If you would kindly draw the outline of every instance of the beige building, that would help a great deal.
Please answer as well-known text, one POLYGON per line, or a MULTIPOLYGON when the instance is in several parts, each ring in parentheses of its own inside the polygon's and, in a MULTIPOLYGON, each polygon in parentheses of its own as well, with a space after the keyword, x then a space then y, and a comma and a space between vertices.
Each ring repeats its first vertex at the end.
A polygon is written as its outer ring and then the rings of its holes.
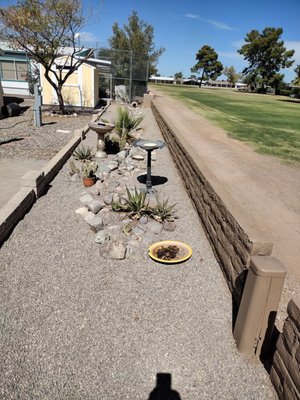
MULTIPOLYGON (((78 70, 71 74, 63 86, 62 94, 64 99, 65 105, 87 108, 94 108, 97 104, 99 100, 99 75, 109 75, 111 62, 108 61, 90 58, 79 66, 78 70)), ((51 105, 58 104, 58 101, 56 93, 54 89, 46 79, 44 75, 45 69, 41 64, 40 68, 40 72, 42 92, 43 102, 44 105, 51 105)), ((56 68, 62 67, 63 74, 68 72, 68 56, 62 56, 56 63, 56 68)), ((50 76, 53 81, 55 80, 54 74, 50 72, 50 76)))

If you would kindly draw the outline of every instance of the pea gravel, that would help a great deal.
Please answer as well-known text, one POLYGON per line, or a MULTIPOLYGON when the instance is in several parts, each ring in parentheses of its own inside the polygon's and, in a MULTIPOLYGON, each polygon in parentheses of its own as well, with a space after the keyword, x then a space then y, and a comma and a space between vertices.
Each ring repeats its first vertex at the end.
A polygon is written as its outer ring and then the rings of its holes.
MULTIPOLYGON (((154 188, 177 205, 179 218, 175 232, 163 232, 140 244, 136 253, 129 258, 121 261, 103 259, 99 254, 99 245, 94 243, 94 236, 81 216, 74 212, 80 205, 79 198, 84 191, 81 181, 71 181, 66 165, 53 182, 47 194, 39 199, 1 248, 0 286, 1 300, 0 399, 55 399, 147 400, 156 383, 156 373, 170 373, 172 377, 172 388, 178 392, 182 400, 213 399, 276 399, 267 374, 259 362, 245 358, 237 352, 231 332, 231 297, 197 216, 184 189, 167 149, 158 150, 152 174, 167 177, 167 183, 154 188), (148 246, 155 241, 172 238, 188 243, 193 249, 193 257, 186 262, 178 265, 164 265, 155 263, 147 255, 148 246)), ((141 109, 145 113, 143 138, 163 140, 149 109, 141 109)), ((90 145, 96 141, 91 132, 85 142, 90 145)))
POLYGON ((35 127, 33 109, 34 101, 29 98, 20 103, 21 115, 0 120, 0 158, 10 158, 33 159, 49 160, 68 142, 73 135, 73 130, 79 127, 86 125, 91 119, 91 113, 68 115, 64 116, 54 115, 44 109, 42 115, 42 127, 35 127))

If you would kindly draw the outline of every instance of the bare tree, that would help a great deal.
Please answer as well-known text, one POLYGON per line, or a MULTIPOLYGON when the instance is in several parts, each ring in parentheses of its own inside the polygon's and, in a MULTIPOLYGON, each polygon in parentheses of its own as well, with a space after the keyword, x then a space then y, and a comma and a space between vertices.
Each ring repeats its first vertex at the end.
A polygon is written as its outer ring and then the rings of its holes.
POLYGON ((44 76, 54 89, 57 94, 60 109, 63 114, 65 110, 64 101, 62 93, 62 87, 72 73, 78 69, 81 64, 91 57, 93 50, 91 49, 85 52, 80 52, 84 49, 76 47, 76 42, 77 34, 84 25, 85 20, 81 12, 81 4, 80 0, 20 0, 16 6, 0 8, 0 20, 4 27, 2 37, 8 41, 13 48, 25 50, 32 59, 44 66, 45 70, 44 76))

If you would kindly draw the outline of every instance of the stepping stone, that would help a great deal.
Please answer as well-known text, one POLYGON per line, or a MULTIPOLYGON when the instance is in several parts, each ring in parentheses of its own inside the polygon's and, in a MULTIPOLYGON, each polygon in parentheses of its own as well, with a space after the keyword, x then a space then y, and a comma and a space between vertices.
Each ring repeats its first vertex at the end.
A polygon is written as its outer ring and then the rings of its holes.
POLYGON ((105 203, 101 200, 94 200, 86 204, 86 208, 87 207, 89 211, 91 211, 95 214, 97 214, 101 209, 105 207, 105 203))
POLYGON ((119 162, 120 163, 126 158, 127 154, 128 153, 124 150, 123 150, 118 153, 117 154, 117 159, 119 162))
POLYGON ((95 233, 103 229, 103 221, 101 217, 99 216, 97 216, 91 212, 88 212, 85 216, 84 218, 86 222, 90 225, 91 228, 95 233))
POLYGON ((135 226, 132 230, 133 233, 139 236, 143 235, 145 233, 145 229, 141 226, 135 226))
POLYGON ((154 220, 150 220, 152 221, 148 222, 147 227, 151 233, 155 234, 159 234, 161 233, 163 228, 162 224, 154 220))
POLYGON ((85 215, 89 212, 87 208, 85 207, 81 207, 77 209, 76 208, 75 213, 81 215, 85 215))
POLYGON ((105 258, 109 259, 113 259, 120 260, 125 259, 126 255, 127 248, 126 244, 122 241, 114 241, 116 242, 106 241, 102 246, 100 251, 100 255, 105 258))
POLYGON ((174 221, 165 221, 163 224, 163 229, 166 231, 172 232, 175 231, 176 227, 176 225, 174 221))
POLYGON ((79 199, 80 202, 84 204, 88 203, 94 200, 93 196, 90 194, 83 194, 79 199))
POLYGON ((148 223, 148 217, 144 215, 140 218, 139 223, 139 224, 143 224, 143 225, 148 223))
POLYGON ((127 258, 133 255, 137 252, 139 245, 140 242, 136 240, 130 240, 127 244, 126 258, 127 258))
POLYGON ((113 196, 110 194, 109 194, 105 196, 103 200, 106 205, 110 205, 111 204, 113 200, 113 196))
POLYGON ((112 171, 116 170, 118 167, 119 166, 118 162, 112 161, 108 164, 108 167, 111 172, 112 171))
POLYGON ((109 236, 107 232, 104 230, 99 230, 101 231, 97 232, 94 239, 95 243, 99 244, 103 244, 105 241, 109 240, 109 236))

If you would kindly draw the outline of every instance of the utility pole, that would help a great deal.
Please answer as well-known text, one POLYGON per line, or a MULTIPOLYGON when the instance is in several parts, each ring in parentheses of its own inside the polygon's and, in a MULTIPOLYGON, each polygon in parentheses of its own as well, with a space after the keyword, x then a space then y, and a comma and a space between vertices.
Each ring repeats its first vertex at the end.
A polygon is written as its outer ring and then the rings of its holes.
POLYGON ((42 103, 41 88, 38 82, 37 81, 34 85, 34 94, 35 98, 34 105, 34 118, 35 126, 40 127, 42 126, 42 120, 41 107, 42 103))
POLYGON ((130 105, 132 101, 132 70, 133 56, 133 52, 134 51, 130 50, 130 69, 129 86, 129 101, 130 105))

